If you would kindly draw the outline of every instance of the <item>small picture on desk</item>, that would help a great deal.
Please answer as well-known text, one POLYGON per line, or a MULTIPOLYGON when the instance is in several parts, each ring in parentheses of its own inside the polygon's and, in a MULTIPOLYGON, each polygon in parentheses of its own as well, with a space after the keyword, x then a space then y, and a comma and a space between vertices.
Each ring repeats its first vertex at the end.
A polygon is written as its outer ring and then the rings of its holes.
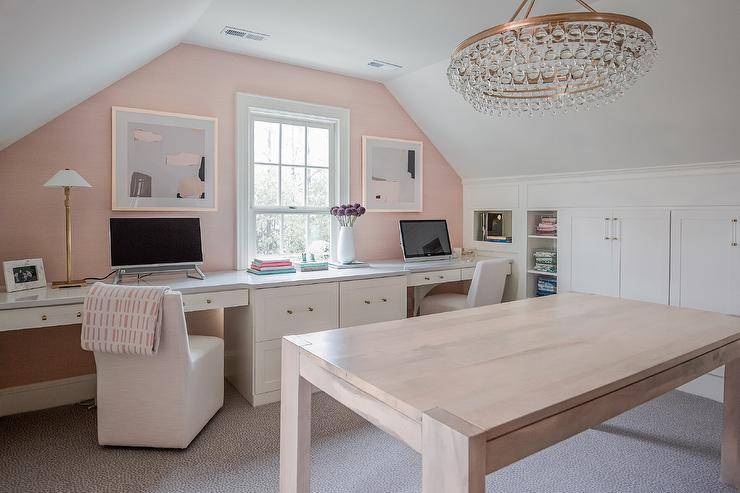
POLYGON ((3 262, 3 266, 6 289, 7 292, 11 292, 42 287, 46 286, 46 281, 43 264, 43 259, 29 259, 3 262))

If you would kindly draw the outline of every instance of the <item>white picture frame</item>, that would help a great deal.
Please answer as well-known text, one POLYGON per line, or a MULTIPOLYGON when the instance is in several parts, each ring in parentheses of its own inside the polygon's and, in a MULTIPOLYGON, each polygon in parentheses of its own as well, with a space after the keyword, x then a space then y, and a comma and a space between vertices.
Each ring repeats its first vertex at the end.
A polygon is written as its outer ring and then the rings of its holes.
POLYGON ((218 119, 211 117, 114 106, 112 110, 112 211, 217 211, 218 177, 218 119))
POLYGON ((362 136, 363 203, 368 212, 423 212, 423 142, 417 141, 371 136, 362 136))
POLYGON ((6 291, 11 292, 46 287, 46 278, 42 258, 35 259, 30 259, 7 261, 3 261, 3 267, 6 291))

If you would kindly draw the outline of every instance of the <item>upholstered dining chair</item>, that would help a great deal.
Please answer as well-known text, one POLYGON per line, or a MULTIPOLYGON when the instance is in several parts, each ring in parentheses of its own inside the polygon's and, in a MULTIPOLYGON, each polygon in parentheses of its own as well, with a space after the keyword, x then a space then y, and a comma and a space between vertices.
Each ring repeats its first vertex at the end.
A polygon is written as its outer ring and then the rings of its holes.
POLYGON ((425 315, 501 303, 507 276, 510 271, 510 259, 492 259, 478 262, 475 269, 468 294, 450 293, 443 293, 426 296, 420 303, 420 314, 425 315))
POLYGON ((158 351, 151 356, 94 352, 97 371, 97 404, 98 442, 103 445, 173 448, 186 448, 211 418, 223 406, 224 378, 224 341, 218 337, 188 335, 180 292, 166 292, 162 302, 162 325, 158 351))

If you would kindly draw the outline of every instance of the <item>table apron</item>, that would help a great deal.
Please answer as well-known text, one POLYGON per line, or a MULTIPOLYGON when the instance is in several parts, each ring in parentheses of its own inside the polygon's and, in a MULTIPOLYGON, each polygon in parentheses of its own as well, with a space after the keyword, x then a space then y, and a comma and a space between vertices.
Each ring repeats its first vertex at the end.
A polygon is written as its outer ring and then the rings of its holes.
POLYGON ((503 435, 487 440, 486 447, 486 473, 493 472, 588 429, 674 389, 733 360, 740 359, 740 341, 735 341, 617 390, 503 435))
POLYGON ((421 423, 396 410, 348 382, 321 367, 310 357, 301 352, 299 368, 300 376, 321 390, 377 427, 405 443, 418 452, 422 453, 421 423))

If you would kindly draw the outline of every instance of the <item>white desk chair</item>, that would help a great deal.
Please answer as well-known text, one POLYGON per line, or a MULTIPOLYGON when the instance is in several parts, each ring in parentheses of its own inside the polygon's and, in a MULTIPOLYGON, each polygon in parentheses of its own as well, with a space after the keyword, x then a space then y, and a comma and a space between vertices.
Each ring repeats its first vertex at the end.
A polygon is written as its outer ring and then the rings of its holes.
POLYGON ((164 295, 161 336, 157 354, 150 356, 94 352, 97 370, 97 404, 98 440, 101 445, 113 445, 170 448, 186 448, 193 439, 223 404, 224 378, 224 346, 221 338, 206 336, 188 336, 180 292, 171 292, 164 295))
POLYGON ((501 303, 510 262, 508 259, 493 259, 478 262, 475 269, 468 294, 445 293, 426 296, 421 302, 420 315, 426 315, 501 303))

